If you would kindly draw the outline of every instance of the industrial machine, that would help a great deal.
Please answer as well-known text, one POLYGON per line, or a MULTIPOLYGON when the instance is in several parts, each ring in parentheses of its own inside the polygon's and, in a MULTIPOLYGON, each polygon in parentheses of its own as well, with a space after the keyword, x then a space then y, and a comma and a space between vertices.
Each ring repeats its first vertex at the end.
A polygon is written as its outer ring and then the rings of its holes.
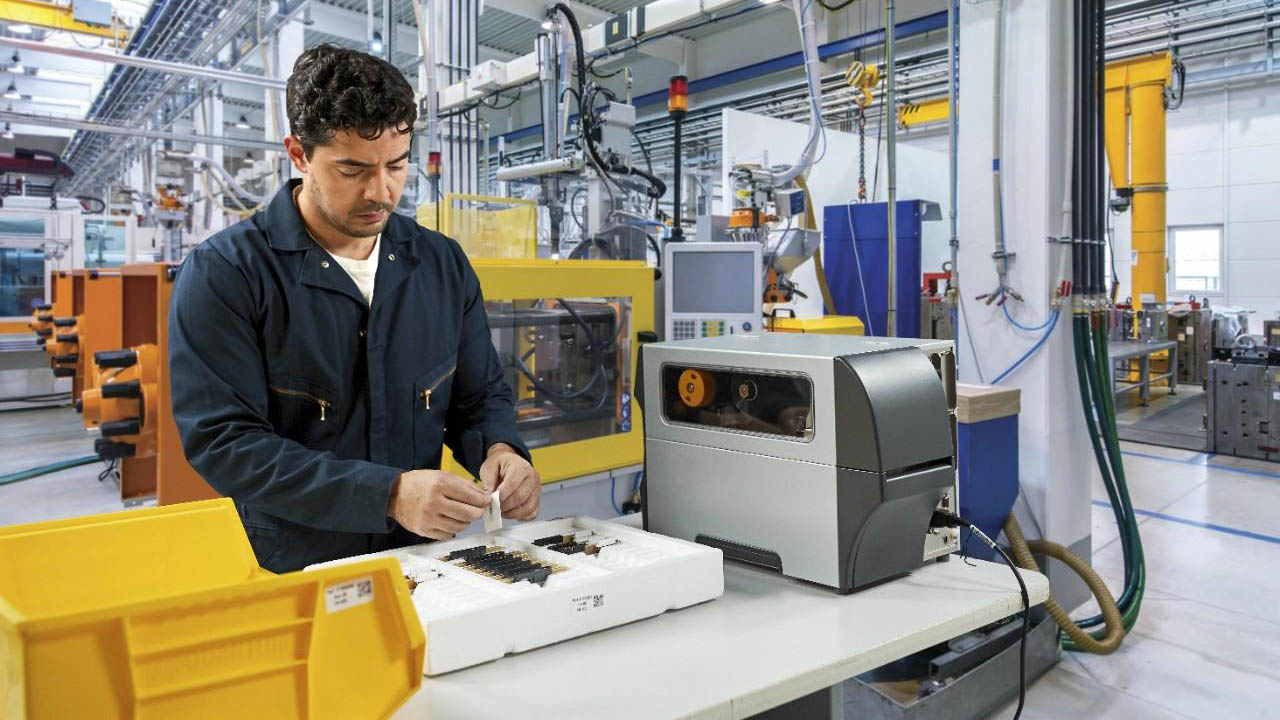
POLYGON ((1236 339, 1249 333, 1248 310, 1238 307, 1219 307, 1212 310, 1212 357, 1216 360, 1229 360, 1236 345, 1236 339))
MULTIPOLYGON (((169 389, 168 340, 167 322, 170 297, 179 266, 163 263, 141 263, 122 266, 116 278, 118 291, 110 311, 119 333, 114 344, 98 342, 87 364, 88 388, 77 402, 88 433, 95 439, 94 451, 105 461, 118 463, 121 496, 124 501, 136 501, 155 494, 157 503, 163 505, 218 497, 216 493, 187 462, 173 418, 169 389)), ((94 328, 108 325, 95 317, 94 328)))
POLYGON ((1193 303, 1189 305, 1172 308, 1168 314, 1168 338, 1177 342, 1178 372, 1178 384, 1204 384, 1207 377, 1207 364, 1212 357, 1213 311, 1206 304, 1193 303))
POLYGON ((921 295, 918 284, 922 275, 921 245, 924 222, 941 220, 941 213, 937 203, 921 200, 899 200, 895 206, 894 283, 895 328, 888 327, 890 249, 887 203, 869 203, 829 206, 824 209, 823 234, 823 266, 837 314, 859 316, 868 325, 868 334, 919 338, 921 334, 921 295))
MULTIPOLYGON (((565 480, 641 463, 643 456, 641 429, 633 420, 635 413, 632 384, 638 344, 653 336, 653 270, 640 261, 521 260, 477 259, 471 260, 483 289, 492 337, 515 400, 518 429, 546 483, 565 480)), ((444 469, 466 475, 463 469, 446 456, 444 469)))
POLYGON ((1206 425, 1208 452, 1268 460, 1280 460, 1280 348, 1271 348, 1262 336, 1240 335, 1228 360, 1215 360, 1208 363, 1209 379, 1206 425))
POLYGON ((846 593, 910 571, 958 549, 958 532, 929 526, 935 509, 956 509, 955 418, 955 370, 953 342, 805 334, 767 333, 759 335, 733 335, 645 345, 640 371, 644 385, 646 482, 643 495, 646 529, 720 548, 728 558, 769 568, 846 593))
MULTIPOLYGON (((922 293, 920 303, 921 312, 920 319, 920 337, 925 338, 955 340, 955 320, 956 306, 955 293, 949 291, 951 272, 945 271, 940 273, 924 273, 922 293)), ((944 267, 950 264, 944 262, 944 267)))
POLYGON ((518 527, 313 566, 309 571, 389 556, 399 560, 428 640, 423 673, 433 676, 628 623, 717 598, 724 590, 722 555, 718 550, 622 525, 583 517, 573 517, 525 524, 518 527))
POLYGON ((665 245, 663 256, 664 333, 666 339, 675 340, 759 331, 762 321, 763 280, 762 275, 762 246, 754 242, 672 242, 665 245))

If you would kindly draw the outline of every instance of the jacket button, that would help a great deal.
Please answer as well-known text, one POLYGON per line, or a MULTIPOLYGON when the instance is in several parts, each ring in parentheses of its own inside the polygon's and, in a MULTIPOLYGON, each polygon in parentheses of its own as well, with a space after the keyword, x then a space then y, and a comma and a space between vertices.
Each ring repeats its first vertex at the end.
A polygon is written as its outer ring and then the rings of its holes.
POLYGON ((358 337, 362 338, 362 339, 366 337, 367 333, 365 329, 360 329, 358 332, 358 337))
POLYGON ((391 261, 395 261, 395 255, 393 254, 389 254, 388 256, 388 260, 391 261))
POLYGON ((330 264, 328 260, 322 260, 320 264, 322 268, 327 268, 331 265, 330 264))

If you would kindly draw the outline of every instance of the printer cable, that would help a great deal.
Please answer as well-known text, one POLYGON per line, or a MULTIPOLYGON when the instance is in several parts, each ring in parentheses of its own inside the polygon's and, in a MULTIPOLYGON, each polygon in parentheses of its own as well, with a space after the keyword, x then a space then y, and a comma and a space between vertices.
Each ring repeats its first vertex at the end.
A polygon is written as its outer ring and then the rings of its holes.
POLYGON ((1030 627, 1030 608, 1028 591, 1017 565, 1006 551, 973 523, 955 514, 939 510, 935 510, 930 521, 930 527, 966 527, 984 543, 1000 556, 1013 573, 1019 585, 1023 607, 1023 617, 1019 649, 1019 678, 1018 701, 1013 720, 1019 720, 1024 707, 1026 687, 1026 643, 1030 627))

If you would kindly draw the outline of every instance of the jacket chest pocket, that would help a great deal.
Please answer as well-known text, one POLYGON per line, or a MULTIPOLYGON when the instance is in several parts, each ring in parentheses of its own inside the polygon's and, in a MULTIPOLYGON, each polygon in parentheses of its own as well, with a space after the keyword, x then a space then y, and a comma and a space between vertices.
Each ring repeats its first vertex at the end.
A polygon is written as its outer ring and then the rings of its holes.
POLYGON ((421 376, 414 387, 412 416, 414 420, 414 465, 419 468, 427 466, 438 467, 441 457, 446 417, 451 399, 452 381, 457 368, 455 356, 451 356, 445 361, 438 364, 421 376))
POLYGON ((338 399, 336 391, 315 383, 292 377, 273 378, 268 384, 269 398, 269 419, 276 433, 314 449, 329 449, 328 444, 337 436, 340 423, 337 404, 338 399))

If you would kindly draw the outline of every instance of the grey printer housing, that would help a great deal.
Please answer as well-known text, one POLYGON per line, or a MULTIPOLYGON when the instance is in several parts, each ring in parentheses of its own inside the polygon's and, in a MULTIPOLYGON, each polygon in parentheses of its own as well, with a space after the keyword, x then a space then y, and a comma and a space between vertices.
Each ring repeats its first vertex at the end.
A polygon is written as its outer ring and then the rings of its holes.
POLYGON ((958 548, 958 530, 928 527, 935 508, 956 509, 953 342, 808 334, 766 333, 648 344, 642 348, 639 393, 643 402, 645 437, 644 523, 648 530, 721 548, 727 557, 778 570, 785 575, 847 592, 905 573, 958 548), (695 371, 706 407, 692 407, 679 395, 688 371, 695 371))

